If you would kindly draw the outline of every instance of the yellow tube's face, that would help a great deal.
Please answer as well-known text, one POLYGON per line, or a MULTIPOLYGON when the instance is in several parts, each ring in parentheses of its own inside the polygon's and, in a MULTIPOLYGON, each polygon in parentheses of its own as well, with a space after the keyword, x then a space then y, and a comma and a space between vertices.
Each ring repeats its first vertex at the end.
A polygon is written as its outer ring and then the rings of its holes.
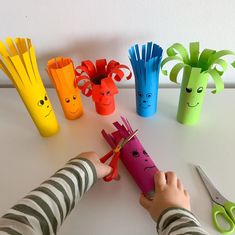
POLYGON ((58 122, 57 121, 49 99, 47 94, 45 88, 41 86, 37 87, 33 86, 35 87, 31 87, 31 89, 27 90, 27 93, 21 94, 21 96, 33 120, 35 124, 38 128, 42 136, 50 136, 58 132, 59 128, 58 122))
POLYGON ((80 97, 78 88, 70 89, 68 89, 64 88, 66 89, 61 89, 58 93, 63 110, 66 117, 67 118, 71 120, 79 118, 83 113, 83 109, 81 99, 80 97))

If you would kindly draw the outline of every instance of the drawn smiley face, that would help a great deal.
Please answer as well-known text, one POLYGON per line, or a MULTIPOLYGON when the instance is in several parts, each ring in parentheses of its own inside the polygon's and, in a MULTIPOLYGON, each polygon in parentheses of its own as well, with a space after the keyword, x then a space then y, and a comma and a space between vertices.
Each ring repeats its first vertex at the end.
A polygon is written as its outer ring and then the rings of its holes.
POLYGON ((44 114, 43 114, 45 118, 49 117, 52 111, 52 109, 51 105, 47 96, 47 94, 45 94, 44 97, 37 102, 37 106, 40 107, 41 110, 43 110, 44 114))
POLYGON ((57 121, 51 104, 45 89, 43 86, 32 86, 30 90, 30 93, 25 93, 24 96, 24 100, 28 109, 30 113, 30 115, 42 136, 50 136, 54 134, 59 131, 59 126, 57 121))
POLYGON ((80 117, 83 113, 83 111, 81 99, 79 93, 78 88, 65 88, 59 92, 58 96, 59 94, 61 104, 65 115, 67 119, 72 120, 74 120, 80 117))
POLYGON ((199 100, 201 100, 196 98, 202 93, 204 88, 201 86, 199 87, 196 89, 195 88, 195 92, 192 88, 187 88, 186 86, 186 90, 185 88, 187 94, 189 95, 192 94, 195 98, 193 100, 194 102, 192 103, 188 101, 187 100, 187 105, 189 108, 193 108, 197 107, 200 103, 199 100))
POLYGON ((152 105, 152 93, 150 92, 143 92, 139 91, 138 94, 138 104, 141 108, 146 109, 150 108, 152 105))

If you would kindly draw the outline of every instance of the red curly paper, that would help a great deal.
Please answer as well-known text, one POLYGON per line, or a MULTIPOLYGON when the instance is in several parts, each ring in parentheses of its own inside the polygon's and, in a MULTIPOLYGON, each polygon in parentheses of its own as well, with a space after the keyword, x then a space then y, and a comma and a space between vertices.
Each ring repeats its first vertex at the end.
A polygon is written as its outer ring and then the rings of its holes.
POLYGON ((106 59, 100 59, 96 60, 95 66, 90 60, 82 61, 81 65, 76 67, 76 77, 75 82, 78 87, 84 95, 88 97, 92 95, 92 98, 95 103, 97 113, 103 115, 107 115, 112 113, 115 109, 114 95, 118 94, 118 90, 113 80, 120 82, 125 76, 124 70, 128 70, 128 74, 125 79, 129 80, 132 76, 129 68, 125 65, 123 65, 116 61, 112 60, 107 64, 106 59))

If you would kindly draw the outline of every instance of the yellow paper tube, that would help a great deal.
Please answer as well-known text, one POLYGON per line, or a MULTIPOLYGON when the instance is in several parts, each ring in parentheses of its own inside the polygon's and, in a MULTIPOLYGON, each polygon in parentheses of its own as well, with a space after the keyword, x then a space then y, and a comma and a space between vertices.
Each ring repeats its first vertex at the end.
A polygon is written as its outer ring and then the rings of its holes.
POLYGON ((36 57, 35 52, 30 39, 17 38, 13 41, 10 37, 6 41, 8 48, 0 40, 0 52, 1 56, 0 63, 0 67, 6 75, 7 75, 14 85, 22 99, 31 117, 39 131, 42 136, 46 137, 51 136, 55 134, 59 131, 59 125, 57 121, 51 104, 42 81, 38 70, 36 57))

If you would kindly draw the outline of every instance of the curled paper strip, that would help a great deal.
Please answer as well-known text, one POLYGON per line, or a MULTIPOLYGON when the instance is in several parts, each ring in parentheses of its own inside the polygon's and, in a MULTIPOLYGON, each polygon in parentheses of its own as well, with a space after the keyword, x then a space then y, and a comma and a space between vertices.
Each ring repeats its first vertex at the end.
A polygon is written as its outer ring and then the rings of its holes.
POLYGON ((52 107, 45 89, 38 70, 36 57, 35 52, 30 39, 21 38, 17 38, 13 41, 11 38, 7 38, 6 41, 8 48, 0 40, 0 52, 1 56, 0 63, 0 67, 3 71, 9 78, 15 86, 31 117, 37 127, 39 131, 42 136, 49 136, 53 135, 58 132, 59 126, 57 121, 52 107))
POLYGON ((155 114, 157 110, 158 87, 159 83, 159 72, 163 49, 154 43, 150 42, 146 45, 142 45, 142 56, 140 53, 139 47, 137 44, 129 49, 129 58, 131 62, 135 77, 136 101, 136 106, 137 112, 140 116, 147 117, 151 116, 155 114))
POLYGON ((107 64, 106 59, 101 59, 96 61, 96 66, 89 60, 81 62, 81 65, 76 67, 76 78, 75 82, 78 87, 84 95, 88 97, 92 95, 92 98, 95 103, 97 113, 104 115, 108 115, 115 111, 114 95, 118 93, 118 90, 113 80, 120 81, 125 77, 128 81, 132 75, 128 67, 119 63, 119 62, 112 60, 107 64), (128 75, 126 77, 124 71, 128 71, 128 75))
POLYGON ((49 76, 52 83, 56 89, 61 104, 66 118, 72 120, 79 118, 83 113, 83 109, 78 87, 74 84, 75 79, 75 75, 74 66, 72 60, 69 58, 58 57, 52 59, 48 61, 47 68, 47 72, 49 76))
MULTIPOLYGON (((146 151, 137 137, 135 136, 122 148, 120 157, 123 163, 141 190, 145 195, 150 197, 153 196, 155 187, 154 186, 154 175, 158 169, 151 158, 146 151)), ((127 138, 133 131, 127 119, 121 117, 123 124, 121 124, 117 121, 113 123, 113 124, 117 130, 108 135, 105 131, 106 130, 102 130, 102 134, 105 139, 109 145, 113 148, 117 145, 122 138, 127 138)))
MULTIPOLYGON (((215 84, 215 90, 211 91, 214 95, 224 89, 224 84, 222 78, 221 78, 227 68, 227 62, 220 58, 229 55, 235 55, 235 53, 229 50, 225 50, 217 51, 209 49, 204 49, 200 54, 199 47, 199 42, 192 42, 189 46, 189 54, 183 45, 176 43, 167 49, 167 53, 168 57, 163 60, 161 64, 161 68, 164 75, 168 75, 167 70, 162 69, 168 62, 172 61, 176 61, 178 62, 171 70, 169 77, 172 82, 177 83, 178 75, 183 68, 184 72, 181 86, 181 90, 178 109, 177 115, 177 119, 180 123, 185 124, 192 125, 197 123, 199 119, 207 85, 209 77, 211 77, 215 84)), ((232 64, 233 68, 235 65, 233 62, 232 64)))

